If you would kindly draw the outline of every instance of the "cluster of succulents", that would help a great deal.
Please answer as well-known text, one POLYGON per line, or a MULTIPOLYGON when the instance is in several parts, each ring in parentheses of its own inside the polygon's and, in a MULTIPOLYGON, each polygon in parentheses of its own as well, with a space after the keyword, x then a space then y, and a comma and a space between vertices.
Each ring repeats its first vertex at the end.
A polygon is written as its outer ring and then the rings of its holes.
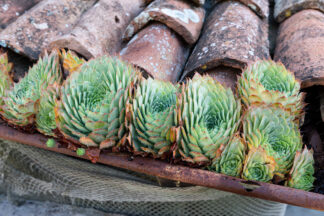
MULTIPOLYGON (((285 182, 286 186, 307 190, 312 188, 314 171, 312 151, 303 146, 299 129, 299 122, 303 114, 303 95, 300 91, 300 84, 284 66, 271 61, 259 61, 247 67, 238 80, 238 96, 231 89, 225 87, 208 75, 196 75, 182 84, 175 84, 150 78, 143 78, 137 69, 115 57, 105 56, 88 61, 78 57, 74 52, 54 51, 40 59, 19 82, 14 83, 11 78, 11 66, 5 53, 0 53, 0 113, 2 118, 12 125, 24 129, 34 126, 41 133, 72 144, 85 149, 110 149, 114 151, 127 150, 137 155, 148 156, 175 161, 181 160, 188 164, 231 176, 251 180, 270 182, 275 178, 285 182), (63 72, 67 77, 63 82, 63 72), (60 62, 63 68, 61 72, 60 62)), ((54 146, 52 139, 47 145, 54 146)))

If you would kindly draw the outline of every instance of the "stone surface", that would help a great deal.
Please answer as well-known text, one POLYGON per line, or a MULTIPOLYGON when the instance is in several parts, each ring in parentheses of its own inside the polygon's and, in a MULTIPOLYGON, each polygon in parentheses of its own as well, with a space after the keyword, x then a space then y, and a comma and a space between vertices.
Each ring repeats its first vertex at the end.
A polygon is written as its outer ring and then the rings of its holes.
POLYGON ((3 28, 4 28, 9 24, 14 21, 22 14, 27 10, 42 0, 0 0, 0 29, 3 28))
POLYGON ((164 24, 182 36, 187 43, 191 44, 195 43, 199 36, 204 20, 205 14, 205 10, 200 7, 195 7, 188 2, 176 0, 156 0, 150 4, 147 8, 134 19, 127 28, 123 36, 124 40, 128 40, 151 21, 156 21, 160 22, 164 24))
POLYGON ((71 32, 67 34, 54 39, 50 45, 50 49, 55 48, 67 48, 73 50, 88 59, 106 54, 112 55, 120 51, 122 41, 121 37, 126 27, 129 23, 142 9, 144 3, 143 0, 100 0, 83 15, 71 32))
POLYGON ((275 8, 274 15, 277 21, 277 22, 281 22, 288 18, 289 17, 302 10, 309 9, 316 9, 321 11, 324 12, 324 0, 275 0, 275 8))
POLYGON ((266 22, 261 20, 256 14, 243 4, 235 2, 224 2, 217 5, 207 19, 200 38, 189 59, 182 77, 191 76, 196 71, 202 73, 219 66, 225 66, 239 69, 243 69, 247 64, 259 59, 270 59, 269 52, 268 31, 266 22))
POLYGON ((16 52, 27 56, 31 59, 36 60, 43 49, 56 37, 64 34, 71 30, 82 14, 94 4, 96 0, 63 0, 59 1, 55 0, 43 0, 38 4, 21 16, 13 23, 12 23, 0 33, 0 46, 9 47, 16 52))
POLYGON ((164 25, 159 23, 153 23, 143 29, 132 38, 124 49, 121 50, 120 55, 123 59, 142 69, 146 73, 155 78, 172 82, 176 82, 180 76, 189 53, 189 48, 182 39, 182 38, 172 31, 171 29, 164 25))
POLYGON ((322 12, 315 10, 304 10, 292 16, 280 25, 279 34, 277 38, 277 43, 274 57, 275 61, 280 61, 290 70, 295 73, 296 78, 302 81, 302 88, 306 88, 315 85, 324 85, 324 54, 323 50, 324 44, 324 15, 322 12))

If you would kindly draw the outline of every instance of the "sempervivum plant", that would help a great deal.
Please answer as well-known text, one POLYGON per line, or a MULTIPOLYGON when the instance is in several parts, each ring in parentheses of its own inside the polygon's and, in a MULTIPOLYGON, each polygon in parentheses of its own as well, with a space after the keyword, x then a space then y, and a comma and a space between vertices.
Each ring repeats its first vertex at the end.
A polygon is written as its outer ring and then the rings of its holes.
POLYGON ((294 161, 293 166, 289 174, 290 174, 288 179, 285 184, 287 186, 295 188, 310 191, 313 187, 313 183, 315 179, 313 175, 314 175, 314 164, 313 151, 309 150, 305 147, 303 151, 302 152, 298 151, 296 154, 294 161))
POLYGON ((56 101, 58 99, 59 95, 60 85, 57 83, 52 84, 54 85, 49 86, 46 90, 42 92, 39 100, 38 101, 36 113, 36 119, 35 119, 37 130, 42 133, 49 136, 56 136, 53 130, 56 129, 55 114, 54 110, 56 101))
POLYGON ((35 119, 36 109, 36 105, 35 105, 40 98, 41 94, 46 90, 49 85, 56 83, 60 83, 62 78, 59 63, 59 58, 57 52, 52 52, 51 55, 44 54, 46 55, 38 61, 18 83, 14 83, 12 87, 7 91, 3 100, 2 110, 0 112, 3 118, 11 124, 23 127, 34 123, 35 119))
POLYGON ((285 109, 291 111, 297 118, 302 113, 303 103, 303 95, 300 91, 300 83, 297 81, 292 73, 286 69, 284 65, 280 63, 276 63, 270 60, 262 60, 248 66, 246 70, 244 70, 241 76, 238 81, 238 90, 239 94, 242 99, 243 103, 247 106, 255 104, 271 104, 279 106, 285 109))
POLYGON ((225 88, 219 83, 209 76, 203 76, 196 74, 192 80, 188 80, 186 84, 182 86, 177 113, 178 122, 180 130, 180 135, 178 141, 178 151, 184 161, 198 165, 202 165, 211 162, 211 160, 215 158, 218 150, 222 144, 226 145, 236 131, 239 125, 241 110, 241 104, 234 96, 233 92, 229 88, 225 88))
POLYGON ((65 49, 62 49, 60 53, 59 52, 62 63, 64 71, 68 73, 66 74, 70 74, 78 70, 81 66, 83 64, 86 62, 84 59, 80 58, 72 51, 71 50, 65 51, 65 49))
POLYGON ((235 177, 240 177, 243 166, 245 155, 246 148, 244 140, 237 134, 228 142, 228 143, 223 151, 219 157, 214 159, 211 168, 217 172, 220 173, 235 177))
POLYGON ((269 156, 265 150, 260 146, 258 148, 252 147, 250 149, 248 154, 245 159, 244 164, 244 166, 242 174, 242 178, 248 180, 253 180, 265 182, 269 182, 273 179, 276 163, 273 157, 269 156))
POLYGON ((176 111, 177 95, 178 88, 171 83, 158 80, 154 80, 151 78, 146 79, 142 78, 136 90, 131 110, 132 115, 132 119, 130 128, 132 140, 132 147, 134 152, 140 154, 151 154, 155 157, 163 157, 170 152, 170 148, 172 143, 172 128, 176 123, 176 111))
POLYGON ((243 118, 243 136, 250 150, 253 147, 257 148, 260 146, 264 149, 267 155, 273 157, 276 161, 276 167, 275 171, 278 176, 282 177, 289 171, 292 166, 296 151, 302 149, 302 141, 298 126, 294 121, 294 117, 288 112, 277 107, 265 106, 255 107, 251 106, 246 112, 243 118))
POLYGON ((0 110, 3 103, 3 99, 2 99, 5 95, 5 93, 10 87, 13 83, 10 73, 12 69, 12 63, 9 63, 7 54, 6 53, 2 53, 0 49, 0 110))
POLYGON ((123 144, 126 140, 126 105, 129 100, 133 84, 137 81, 138 72, 130 65, 116 58, 104 56, 83 64, 81 68, 70 75, 62 86, 61 91, 60 99, 57 104, 55 110, 55 117, 58 129, 67 140, 90 147, 94 147, 107 148, 123 144))

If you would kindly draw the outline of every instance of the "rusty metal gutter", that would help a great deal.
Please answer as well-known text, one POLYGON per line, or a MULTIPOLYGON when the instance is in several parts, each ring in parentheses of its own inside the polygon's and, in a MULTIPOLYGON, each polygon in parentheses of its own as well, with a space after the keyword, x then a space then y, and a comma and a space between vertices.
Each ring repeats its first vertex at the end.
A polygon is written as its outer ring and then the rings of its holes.
MULTIPOLYGON (((109 165, 163 178, 181 182, 218 189, 224 191, 231 192, 247 196, 278 202, 324 211, 324 195, 286 187, 267 183, 252 181, 248 181, 204 170, 187 167, 179 165, 173 165, 163 161, 155 160, 150 158, 134 157, 134 158, 127 154, 106 153, 102 153, 99 158, 98 163, 109 165)), ((48 138, 40 134, 27 134, 4 125, 0 125, 0 138, 40 148, 79 158, 88 159, 86 156, 79 156, 73 151, 69 149, 56 147, 50 148, 45 145, 48 138)))

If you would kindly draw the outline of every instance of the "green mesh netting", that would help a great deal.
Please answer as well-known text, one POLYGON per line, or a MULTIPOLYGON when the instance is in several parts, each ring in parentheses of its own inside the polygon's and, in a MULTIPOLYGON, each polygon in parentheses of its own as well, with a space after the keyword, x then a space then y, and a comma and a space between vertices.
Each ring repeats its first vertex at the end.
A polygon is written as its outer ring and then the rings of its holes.
POLYGON ((128 215, 158 216, 167 215, 186 215, 190 216, 213 215, 224 215, 228 216, 235 215, 250 215, 279 216, 285 213, 286 205, 264 200, 246 197, 199 186, 177 187, 161 187, 151 177, 107 166, 96 164, 36 148, 0 139, 0 189, 12 197, 37 200, 46 200, 60 203, 76 205, 81 207, 92 208, 107 212, 128 215))

